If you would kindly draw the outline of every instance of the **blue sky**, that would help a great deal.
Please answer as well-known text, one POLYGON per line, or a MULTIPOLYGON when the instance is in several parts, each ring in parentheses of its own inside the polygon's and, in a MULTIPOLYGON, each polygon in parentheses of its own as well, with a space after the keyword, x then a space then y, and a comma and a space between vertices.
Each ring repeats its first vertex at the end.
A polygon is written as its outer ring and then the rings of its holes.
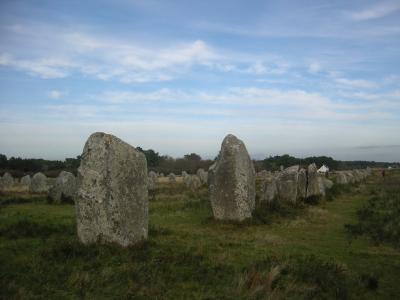
POLYGON ((86 139, 92 132, 102 131, 114 134, 133 145, 148 148, 176 157, 193 151, 207 158, 216 156, 224 135, 232 132, 244 141, 249 151, 256 158, 287 153, 297 156, 329 155, 339 159, 361 159, 385 161, 400 161, 400 1, 127 1, 35 1, 1 0, 0 5, 0 152, 10 156, 37 157, 60 159, 80 154, 86 139))

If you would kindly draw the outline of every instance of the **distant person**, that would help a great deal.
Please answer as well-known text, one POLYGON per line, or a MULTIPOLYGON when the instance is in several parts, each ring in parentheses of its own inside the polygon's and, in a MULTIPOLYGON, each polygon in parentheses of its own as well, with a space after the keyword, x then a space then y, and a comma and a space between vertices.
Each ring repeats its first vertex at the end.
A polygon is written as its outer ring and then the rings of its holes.
POLYGON ((385 170, 382 170, 381 174, 384 179, 385 176, 385 170))

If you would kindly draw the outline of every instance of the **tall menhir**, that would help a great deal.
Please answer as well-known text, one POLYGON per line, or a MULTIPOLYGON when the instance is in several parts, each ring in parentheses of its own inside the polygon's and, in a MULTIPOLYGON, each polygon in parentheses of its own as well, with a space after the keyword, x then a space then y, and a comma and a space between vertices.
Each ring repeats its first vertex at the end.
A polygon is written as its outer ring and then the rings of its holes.
POLYGON ((210 197, 213 213, 215 218, 221 220, 232 220, 241 221, 252 217, 252 212, 255 207, 255 173, 252 161, 243 142, 233 135, 229 134, 224 138, 219 156, 216 162, 209 170, 209 181, 210 197))
POLYGON ((147 179, 147 162, 143 153, 113 135, 102 133, 95 133, 90 136, 85 145, 82 156, 81 164, 78 170, 78 186, 75 204, 78 236, 81 242, 85 244, 100 242, 114 242, 124 246, 132 245, 148 237, 148 202, 147 179))

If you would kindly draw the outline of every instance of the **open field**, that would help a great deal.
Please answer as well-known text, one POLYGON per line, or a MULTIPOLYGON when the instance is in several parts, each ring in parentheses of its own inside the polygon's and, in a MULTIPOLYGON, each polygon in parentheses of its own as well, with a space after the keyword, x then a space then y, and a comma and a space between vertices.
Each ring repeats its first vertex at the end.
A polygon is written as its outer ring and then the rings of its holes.
POLYGON ((317 205, 293 208, 288 214, 275 213, 268 219, 263 218, 241 224, 217 222, 213 221, 206 188, 197 193, 190 192, 179 182, 175 184, 161 183, 154 197, 150 195, 150 221, 149 240, 137 246, 124 249, 116 245, 104 245, 84 246, 78 243, 75 233, 74 206, 70 205, 48 205, 44 196, 39 195, 31 196, 23 192, 2 194, 0 200, 0 299, 73 299, 77 298, 96 299, 110 298, 115 299, 326 299, 334 298, 345 299, 395 299, 400 293, 400 251, 384 240, 381 244, 367 235, 352 235, 345 224, 355 224, 359 221, 357 213, 379 190, 382 195, 388 188, 390 196, 400 192, 400 172, 393 171, 384 179, 372 175, 367 181, 317 205))

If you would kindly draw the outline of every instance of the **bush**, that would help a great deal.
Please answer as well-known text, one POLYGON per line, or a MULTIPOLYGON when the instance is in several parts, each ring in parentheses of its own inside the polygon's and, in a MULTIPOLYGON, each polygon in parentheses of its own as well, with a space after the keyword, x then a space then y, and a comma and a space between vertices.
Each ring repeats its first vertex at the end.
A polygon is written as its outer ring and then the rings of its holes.
POLYGON ((345 227, 350 234, 355 236, 362 235, 366 235, 373 239, 376 243, 387 242, 391 243, 394 247, 400 247, 400 186, 398 181, 393 178, 388 178, 383 181, 380 189, 376 191, 371 191, 368 199, 364 206, 357 211, 358 222, 355 224, 346 224, 345 227))
POLYGON ((310 256, 296 256, 279 258, 271 256, 255 263, 244 270, 238 281, 239 290, 244 294, 247 299, 264 299, 269 298, 276 299, 346 299, 353 295, 361 298, 366 291, 366 285, 362 279, 349 271, 344 265, 338 263, 331 259, 326 261, 312 255, 310 256))

